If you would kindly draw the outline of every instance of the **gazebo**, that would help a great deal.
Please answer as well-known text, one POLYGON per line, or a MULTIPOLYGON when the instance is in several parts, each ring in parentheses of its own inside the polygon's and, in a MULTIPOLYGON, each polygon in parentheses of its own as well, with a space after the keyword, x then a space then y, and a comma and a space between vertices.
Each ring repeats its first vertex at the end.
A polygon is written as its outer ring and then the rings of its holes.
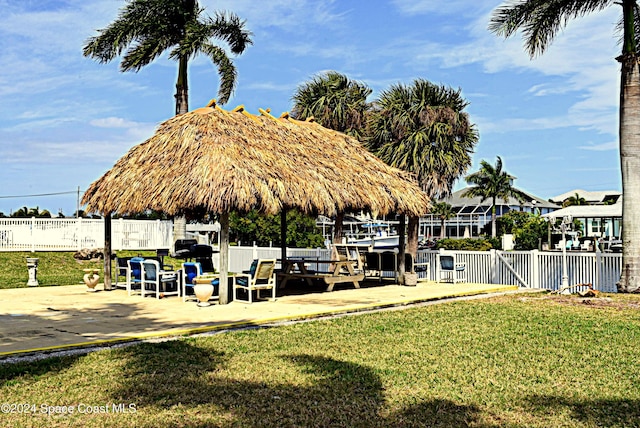
MULTIPOLYGON (((382 162, 351 137, 323 127, 312 121, 297 121, 284 114, 279 119, 260 109, 260 115, 249 114, 240 106, 228 112, 212 102, 209 106, 176 116, 162 123, 152 137, 129 150, 112 168, 89 186, 82 200, 87 205, 87 211, 101 213, 105 218, 105 287, 110 288, 110 217, 112 213, 128 214, 152 209, 179 216, 186 210, 203 208, 220 216, 221 230, 220 259, 220 282, 226 285, 228 273, 228 213, 232 211, 244 212, 254 209, 266 214, 275 214, 293 208, 305 213, 331 216, 351 210, 362 209, 384 214, 393 213, 412 215, 421 215, 427 212, 429 200, 411 175, 382 162)), ((221 287, 220 303, 228 303, 226 287, 221 287)), ((283 261, 287 253, 283 250, 283 261)))

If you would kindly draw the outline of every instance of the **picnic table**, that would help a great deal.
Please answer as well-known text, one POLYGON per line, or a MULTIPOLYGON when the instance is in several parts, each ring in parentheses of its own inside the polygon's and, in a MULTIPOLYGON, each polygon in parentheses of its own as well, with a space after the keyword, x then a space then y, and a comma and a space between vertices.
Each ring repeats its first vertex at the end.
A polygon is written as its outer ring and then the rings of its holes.
POLYGON ((311 286, 313 279, 319 279, 325 282, 327 285, 326 291, 332 291, 336 283, 345 283, 352 282, 355 288, 360 288, 359 281, 364 280, 364 273, 357 273, 354 266, 356 262, 352 260, 326 260, 297 258, 295 259, 286 259, 282 264, 282 270, 278 275, 280 282, 280 288, 285 288, 289 279, 304 279, 311 286), (315 264, 317 269, 310 271, 306 266, 310 264, 315 264), (319 270, 320 265, 328 265, 328 271, 322 271, 319 270))

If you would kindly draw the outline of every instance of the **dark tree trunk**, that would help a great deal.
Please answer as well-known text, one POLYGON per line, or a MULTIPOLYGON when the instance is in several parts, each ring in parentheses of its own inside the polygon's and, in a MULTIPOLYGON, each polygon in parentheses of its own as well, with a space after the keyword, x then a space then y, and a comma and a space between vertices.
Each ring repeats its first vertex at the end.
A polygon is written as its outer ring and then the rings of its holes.
POLYGON ((189 108, 188 103, 188 72, 187 68, 188 64, 188 57, 181 57, 179 61, 179 68, 178 77, 176 85, 176 92, 175 96, 176 104, 176 109, 175 111, 176 115, 180 114, 187 113, 189 108))

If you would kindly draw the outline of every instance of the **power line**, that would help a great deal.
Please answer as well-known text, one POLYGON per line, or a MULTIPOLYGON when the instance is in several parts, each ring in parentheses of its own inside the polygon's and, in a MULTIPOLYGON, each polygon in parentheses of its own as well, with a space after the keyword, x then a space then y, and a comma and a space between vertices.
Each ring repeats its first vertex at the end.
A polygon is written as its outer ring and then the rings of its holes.
MULTIPOLYGON (((38 197, 51 196, 67 194, 76 194, 80 191, 79 190, 76 190, 72 191, 62 192, 50 193, 40 194, 22 195, 18 195, 0 196, 0 199, 21 198, 28 197, 38 197)), ((84 193, 84 191, 81 192, 84 193)))

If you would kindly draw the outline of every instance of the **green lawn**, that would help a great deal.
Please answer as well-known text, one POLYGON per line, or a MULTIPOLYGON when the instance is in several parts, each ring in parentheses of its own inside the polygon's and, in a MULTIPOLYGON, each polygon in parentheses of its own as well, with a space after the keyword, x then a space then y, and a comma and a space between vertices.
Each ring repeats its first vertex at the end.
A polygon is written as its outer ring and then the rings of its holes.
MULTIPOLYGON (((39 259, 38 271, 37 276, 40 286, 83 284, 83 269, 90 268, 100 269, 100 277, 102 283, 103 273, 103 261, 80 261, 73 258, 74 252, 0 252, 0 289, 25 287, 28 279, 28 273, 26 262, 26 257, 35 257, 39 259)), ((115 253, 122 257, 139 255, 155 256, 155 251, 116 251, 115 253)), ((172 264, 177 270, 182 262, 165 256, 165 264, 172 264)), ((112 263, 112 269, 116 266, 112 263)))
POLYGON ((0 414, 0 426, 157 427, 215 426, 230 427, 376 427, 429 426, 452 427, 640 427, 640 370, 638 346, 640 339, 640 296, 611 295, 604 299, 588 300, 546 295, 518 295, 451 303, 282 326, 268 329, 239 331, 96 352, 89 355, 49 359, 38 362, 0 365, 0 395, 4 403, 33 404, 33 414, 0 414), (41 405, 76 406, 73 414, 44 416, 41 405), (135 413, 114 413, 112 404, 135 408, 135 413), (86 406, 102 406, 89 413, 86 406))

